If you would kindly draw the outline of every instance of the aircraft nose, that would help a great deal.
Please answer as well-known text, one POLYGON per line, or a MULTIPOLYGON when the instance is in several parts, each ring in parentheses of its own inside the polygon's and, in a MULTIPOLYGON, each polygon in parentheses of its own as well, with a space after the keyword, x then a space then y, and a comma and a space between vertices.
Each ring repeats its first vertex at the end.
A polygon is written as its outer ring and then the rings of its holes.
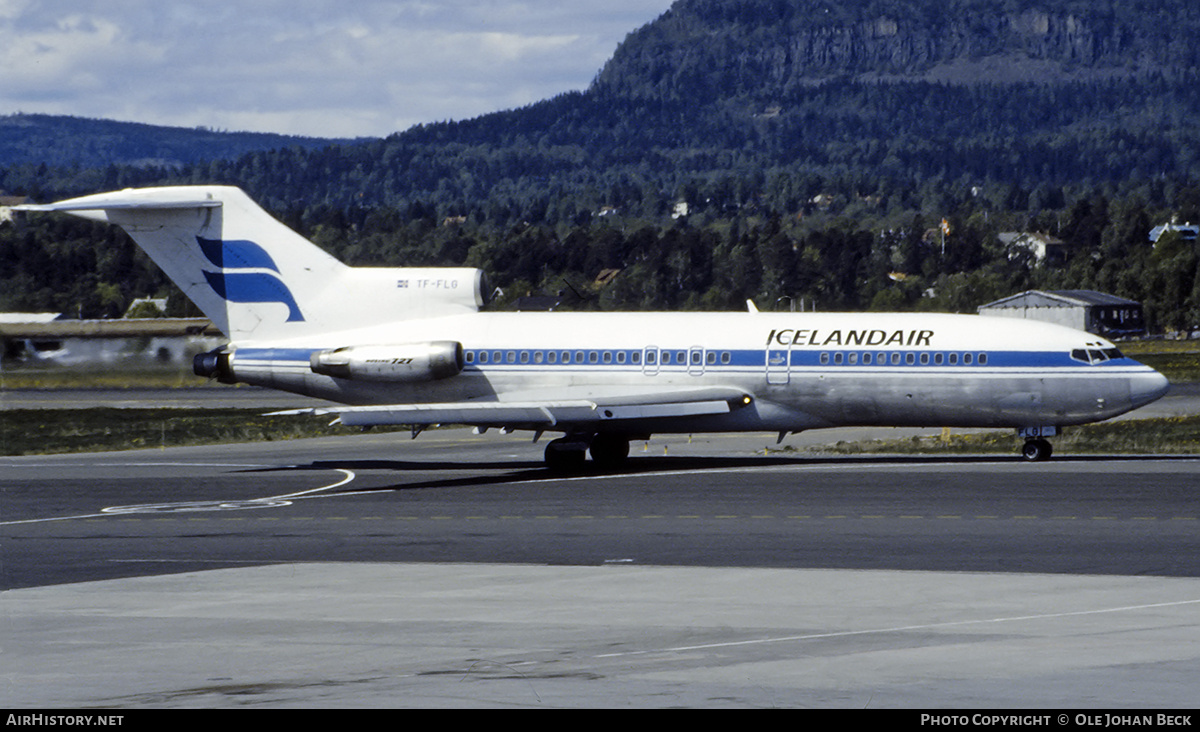
POLYGON ((1167 393, 1169 386, 1168 379, 1159 372, 1150 370, 1148 373, 1138 374, 1130 378, 1130 392, 1131 402, 1134 408, 1140 407, 1159 399, 1167 393))

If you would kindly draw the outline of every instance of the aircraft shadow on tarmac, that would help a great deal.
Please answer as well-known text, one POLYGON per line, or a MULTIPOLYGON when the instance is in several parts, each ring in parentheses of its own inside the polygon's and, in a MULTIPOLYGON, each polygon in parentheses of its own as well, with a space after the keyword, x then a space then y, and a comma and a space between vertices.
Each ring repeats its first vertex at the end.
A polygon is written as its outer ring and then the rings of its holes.
MULTIPOLYGON (((1025 462, 1018 456, 997 455, 903 456, 890 455, 860 456, 760 456, 730 457, 726 456, 646 457, 630 459, 618 467, 596 466, 590 463, 571 471, 551 470, 539 461, 501 461, 477 462, 378 460, 317 460, 307 464, 249 469, 241 472, 272 472, 305 470, 388 471, 399 473, 456 473, 460 475, 431 478, 407 483, 368 487, 348 487, 331 493, 356 493, 434 488, 482 486, 558 479, 615 477, 693 471, 743 470, 749 472, 764 468, 843 465, 848 468, 884 465, 908 466, 921 465, 963 465, 1025 462), (480 471, 473 475, 461 475, 465 471, 480 471), (497 474, 490 471, 506 471, 497 474)), ((1054 463, 1173 461, 1200 460, 1198 456, 1176 455, 1077 455, 1056 457, 1054 463)))

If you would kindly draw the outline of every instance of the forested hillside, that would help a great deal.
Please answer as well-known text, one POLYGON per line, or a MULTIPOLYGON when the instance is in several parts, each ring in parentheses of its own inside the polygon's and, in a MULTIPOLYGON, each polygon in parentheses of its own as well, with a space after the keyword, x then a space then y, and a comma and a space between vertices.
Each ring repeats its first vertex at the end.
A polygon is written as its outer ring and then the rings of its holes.
POLYGON ((107 168, 111 166, 152 167, 173 167, 219 159, 237 158, 250 152, 284 147, 321 148, 344 141, 271 134, 179 128, 124 122, 38 114, 13 114, 0 117, 0 166, 28 165, 67 168, 107 168))
MULTIPOLYGON (((1150 247, 1148 230, 1171 217, 1200 222, 1200 7, 1190 0, 843 0, 681 0, 657 21, 630 34, 588 90, 472 120, 422 126, 380 140, 309 150, 290 146, 176 168, 111 166, 102 169, 11 166, 0 171, 0 188, 45 199, 131 185, 216 182, 238 185, 338 256, 359 264, 469 264, 486 268, 508 296, 573 288, 586 296, 575 308, 740 308, 751 297, 763 307, 803 302, 821 309, 924 308, 963 311, 1027 287, 1095 288, 1146 301, 1153 328, 1180 330, 1200 323, 1196 246, 1177 240, 1150 247), (1070 255, 1061 266, 1041 266, 999 245, 998 232, 1040 229, 1066 241, 1070 255), (605 270, 621 271, 603 287, 591 284, 605 270)), ((0 278, 39 278, 0 249, 0 278)), ((29 287, 7 288, 1 307, 27 307, 29 287)), ((28 221, 22 234, 36 247, 43 223, 28 221)), ((43 287, 41 301, 54 301, 54 287, 43 287)))

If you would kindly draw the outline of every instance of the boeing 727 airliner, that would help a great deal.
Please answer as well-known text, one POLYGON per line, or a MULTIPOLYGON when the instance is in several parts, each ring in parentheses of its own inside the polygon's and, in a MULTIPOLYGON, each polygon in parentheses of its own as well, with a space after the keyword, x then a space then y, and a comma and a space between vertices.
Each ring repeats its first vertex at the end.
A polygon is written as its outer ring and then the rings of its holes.
POLYGON ((590 453, 596 463, 616 463, 628 456, 630 441, 659 433, 766 431, 784 435, 804 430, 842 426, 1015 427, 1026 439, 1022 453, 1028 460, 1046 460, 1060 428, 1108 419, 1161 398, 1169 386, 1161 374, 1122 355, 1113 344, 1095 335, 1045 323, 974 315, 845 313, 665 313, 521 313, 484 311, 483 273, 467 268, 349 268, 274 219, 236 187, 192 186, 118 191, 18 209, 67 213, 120 225, 230 339, 229 345, 196 358, 196 374, 308 395, 346 405, 305 411, 336 414, 343 425, 410 425, 415 435, 430 424, 458 424, 563 435, 547 444, 544 457, 551 467, 575 467, 590 453))

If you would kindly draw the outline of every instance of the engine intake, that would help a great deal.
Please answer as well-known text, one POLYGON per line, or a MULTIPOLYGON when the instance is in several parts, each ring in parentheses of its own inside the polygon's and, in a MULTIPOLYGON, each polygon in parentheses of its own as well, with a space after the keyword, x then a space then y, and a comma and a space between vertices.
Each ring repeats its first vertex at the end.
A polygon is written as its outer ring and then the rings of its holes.
POLYGON ((380 346, 353 346, 315 352, 310 358, 310 368, 314 373, 337 378, 365 381, 409 383, 445 379, 459 374, 465 365, 462 343, 450 341, 438 341, 426 343, 380 346))

